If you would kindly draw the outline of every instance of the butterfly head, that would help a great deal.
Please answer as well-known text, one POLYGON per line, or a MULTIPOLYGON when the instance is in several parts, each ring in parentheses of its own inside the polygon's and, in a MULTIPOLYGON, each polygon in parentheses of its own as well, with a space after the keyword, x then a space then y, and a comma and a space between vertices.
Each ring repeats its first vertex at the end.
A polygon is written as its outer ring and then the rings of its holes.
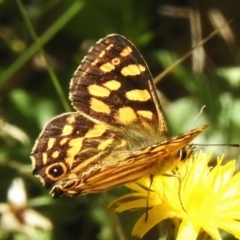
POLYGON ((195 147, 195 146, 191 144, 189 145, 188 145, 182 148, 178 151, 178 157, 180 161, 184 161, 185 160, 192 154, 195 147))

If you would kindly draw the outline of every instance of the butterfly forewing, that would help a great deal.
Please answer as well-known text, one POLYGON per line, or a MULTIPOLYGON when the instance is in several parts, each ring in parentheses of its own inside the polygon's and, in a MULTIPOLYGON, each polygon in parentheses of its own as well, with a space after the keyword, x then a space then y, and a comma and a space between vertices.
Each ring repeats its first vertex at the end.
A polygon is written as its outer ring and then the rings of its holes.
POLYGON ((187 146, 205 127, 198 128, 182 135, 169 139, 167 124, 155 90, 151 74, 144 60, 134 45, 122 36, 114 34, 106 37, 97 42, 89 51, 76 71, 70 83, 70 99, 76 112, 63 114, 52 119, 44 128, 40 134, 32 150, 31 157, 33 164, 33 172, 45 186, 51 188, 51 195, 56 196, 65 194, 70 195, 75 195, 99 192, 129 182, 134 181, 147 174, 163 173, 174 168, 179 160, 179 151, 187 146))
POLYGON ((160 135, 168 135, 167 125, 158 99, 156 93, 151 74, 144 60, 139 52, 134 45, 125 38, 119 35, 114 34, 106 37, 97 42, 96 45, 91 48, 79 67, 74 74, 70 84, 70 99, 75 109, 94 118, 104 121, 111 125, 118 126, 128 126, 134 123, 158 131, 160 135))

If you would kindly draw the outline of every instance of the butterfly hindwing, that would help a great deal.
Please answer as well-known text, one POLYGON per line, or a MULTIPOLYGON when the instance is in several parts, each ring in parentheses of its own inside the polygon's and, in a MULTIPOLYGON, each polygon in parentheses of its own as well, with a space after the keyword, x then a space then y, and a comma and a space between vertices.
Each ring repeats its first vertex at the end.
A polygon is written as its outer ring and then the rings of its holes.
POLYGON ((118 156, 129 154, 132 148, 128 142, 123 139, 123 135, 121 133, 109 128, 104 122, 94 122, 79 113, 66 113, 53 118, 44 128, 33 148, 31 157, 33 161, 34 168, 33 173, 41 178, 41 180, 46 187, 51 187, 56 181, 67 181, 72 178, 81 178, 82 173, 90 172, 92 168, 96 168, 97 165, 104 164, 112 155, 112 164, 117 161, 117 154, 113 159, 113 149, 118 152, 118 156))

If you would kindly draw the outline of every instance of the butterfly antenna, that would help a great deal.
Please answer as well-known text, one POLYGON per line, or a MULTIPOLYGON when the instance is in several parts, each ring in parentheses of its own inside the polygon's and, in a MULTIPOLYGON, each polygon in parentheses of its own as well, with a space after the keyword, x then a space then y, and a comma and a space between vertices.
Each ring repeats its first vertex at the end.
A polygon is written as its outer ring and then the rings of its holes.
POLYGON ((191 129, 193 125, 194 125, 196 121, 200 116, 203 112, 206 107, 206 105, 203 105, 196 117, 194 119, 191 125, 190 124, 190 129, 191 129))
POLYGON ((192 146, 204 146, 202 147, 211 146, 226 146, 230 147, 228 146, 233 147, 240 147, 240 144, 236 143, 232 144, 226 144, 228 143, 224 144, 226 143, 220 144, 197 144, 193 143, 189 145, 192 146))

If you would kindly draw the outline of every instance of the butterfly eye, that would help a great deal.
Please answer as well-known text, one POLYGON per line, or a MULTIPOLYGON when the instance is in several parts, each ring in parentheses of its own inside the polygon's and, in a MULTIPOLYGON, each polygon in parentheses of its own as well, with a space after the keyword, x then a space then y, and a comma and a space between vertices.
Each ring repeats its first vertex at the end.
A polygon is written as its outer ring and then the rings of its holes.
POLYGON ((182 161, 186 159, 188 155, 188 153, 186 149, 185 148, 181 148, 183 149, 180 149, 178 155, 179 153, 179 160, 182 161))
POLYGON ((57 163, 53 164, 48 167, 47 167, 45 172, 48 178, 50 178, 50 179, 55 181, 62 177, 65 174, 67 170, 66 166, 62 163, 57 163))

